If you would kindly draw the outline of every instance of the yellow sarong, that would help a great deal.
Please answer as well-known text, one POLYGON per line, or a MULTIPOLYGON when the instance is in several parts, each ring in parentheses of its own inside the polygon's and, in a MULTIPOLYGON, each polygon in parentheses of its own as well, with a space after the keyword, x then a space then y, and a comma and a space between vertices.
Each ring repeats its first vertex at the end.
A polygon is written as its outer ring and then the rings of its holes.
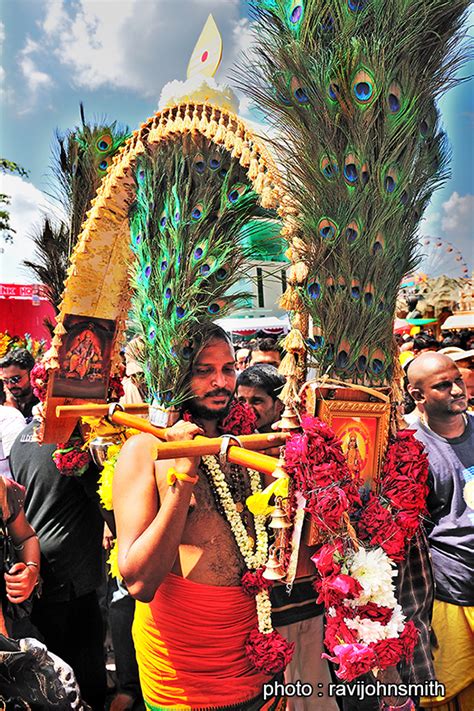
POLYGON ((434 709, 438 711, 474 711, 474 607, 459 606, 435 600, 433 612, 432 626, 438 641, 438 645, 433 651, 436 680, 445 685, 445 696, 433 698, 423 698, 420 705, 425 709, 434 709))

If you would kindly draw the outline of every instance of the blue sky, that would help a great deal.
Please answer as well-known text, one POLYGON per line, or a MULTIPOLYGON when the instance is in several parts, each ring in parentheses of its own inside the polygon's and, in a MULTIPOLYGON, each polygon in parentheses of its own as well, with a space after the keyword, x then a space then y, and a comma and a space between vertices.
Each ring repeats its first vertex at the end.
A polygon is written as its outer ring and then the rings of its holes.
MULTIPOLYGON (((0 41, 2 45, 0 76, 0 154, 19 163, 29 171, 29 181, 10 175, 3 180, 2 190, 11 194, 12 223, 18 232, 13 245, 0 245, 0 281, 30 282, 30 277, 17 266, 32 248, 27 236, 32 224, 38 221, 50 184, 48 173, 51 146, 55 130, 73 127, 79 120, 79 102, 83 101, 88 119, 107 116, 135 129, 156 111, 162 86, 175 79, 184 79, 190 53, 209 12, 213 13, 224 40, 224 59, 216 79, 232 81, 232 64, 249 42, 248 4, 242 0, 3 0, 0 12, 0 41)), ((422 226, 421 233, 449 242, 462 252, 469 268, 473 268, 472 226, 474 222, 473 150, 474 105, 472 80, 452 90, 441 102, 444 123, 453 150, 452 179, 434 198, 422 226)), ((434 248, 429 262, 447 270, 459 270, 459 262, 442 250, 434 248)), ((242 101, 241 108, 245 117, 247 102, 242 101)))

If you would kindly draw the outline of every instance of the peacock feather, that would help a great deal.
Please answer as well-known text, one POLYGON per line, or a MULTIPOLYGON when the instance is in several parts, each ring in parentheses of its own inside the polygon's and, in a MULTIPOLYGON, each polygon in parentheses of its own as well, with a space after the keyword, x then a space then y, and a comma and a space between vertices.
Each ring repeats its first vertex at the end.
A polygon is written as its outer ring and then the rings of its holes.
POLYGON ((242 277, 245 260, 249 257, 245 245, 254 230, 260 230, 256 217, 263 213, 246 171, 224 146, 219 146, 196 131, 170 136, 156 146, 148 147, 138 158, 134 172, 137 193, 129 214, 131 245, 136 258, 132 270, 132 309, 144 347, 144 369, 151 400, 165 408, 177 406, 188 396, 185 379, 193 352, 194 341, 200 323, 222 317, 230 308, 238 305, 247 295, 238 292, 237 282, 242 277))
POLYGON ((314 332, 306 343, 320 369, 342 379, 381 385, 390 381, 393 355, 392 329, 397 293, 403 276, 417 265, 417 226, 434 190, 446 179, 449 151, 435 104, 440 94, 455 83, 454 74, 462 60, 459 44, 467 0, 255 0, 255 52, 245 65, 245 87, 274 128, 276 149, 286 173, 286 189, 294 209, 285 231, 291 240, 292 261, 306 264, 305 278, 291 287, 285 303, 301 305, 313 318, 314 332))
POLYGON ((82 102, 80 106, 81 125, 57 137, 58 149, 56 153, 54 169, 58 182, 58 195, 69 217, 70 239, 70 251, 74 245, 91 203, 103 178, 112 162, 113 158, 130 134, 129 129, 118 125, 116 121, 93 123, 86 121, 82 102))

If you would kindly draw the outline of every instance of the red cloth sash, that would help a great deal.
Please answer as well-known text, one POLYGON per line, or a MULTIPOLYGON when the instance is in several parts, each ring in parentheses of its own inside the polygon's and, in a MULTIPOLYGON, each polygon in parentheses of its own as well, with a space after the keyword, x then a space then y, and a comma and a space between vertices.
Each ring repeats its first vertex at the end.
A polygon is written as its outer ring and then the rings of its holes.
POLYGON ((245 655, 245 640, 257 621, 255 599, 245 594, 241 587, 221 587, 199 584, 170 573, 157 591, 151 604, 137 603, 133 631, 143 695, 149 709, 176 708, 182 709, 229 706, 251 700, 260 694, 263 686, 271 678, 254 669, 245 655))

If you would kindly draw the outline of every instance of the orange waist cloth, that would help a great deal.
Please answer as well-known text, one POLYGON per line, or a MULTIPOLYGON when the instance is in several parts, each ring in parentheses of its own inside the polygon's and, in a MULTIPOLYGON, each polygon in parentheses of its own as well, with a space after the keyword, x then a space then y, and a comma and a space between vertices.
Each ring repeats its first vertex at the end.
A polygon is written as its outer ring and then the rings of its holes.
POLYGON ((251 700, 260 694, 264 683, 272 678, 256 671, 245 655, 245 640, 257 622, 255 599, 245 594, 241 587, 221 587, 199 584, 170 573, 158 589, 151 604, 137 602, 133 627, 133 633, 143 695, 148 708, 152 710, 169 707, 182 709, 229 706, 251 700))

